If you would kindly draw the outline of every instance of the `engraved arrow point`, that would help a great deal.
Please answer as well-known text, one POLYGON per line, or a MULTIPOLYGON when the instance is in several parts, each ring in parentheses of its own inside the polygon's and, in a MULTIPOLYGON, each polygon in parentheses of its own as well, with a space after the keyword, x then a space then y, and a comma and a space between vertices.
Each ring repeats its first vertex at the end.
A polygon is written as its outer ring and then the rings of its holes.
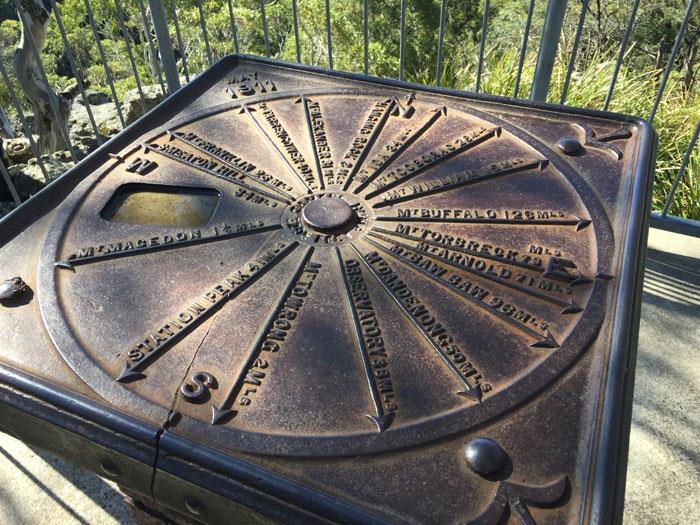
POLYGON ((590 219, 584 219, 577 216, 575 217, 578 221, 576 225, 576 231, 579 231, 585 228, 592 223, 590 219))
POLYGON ((235 416, 238 412, 231 409, 221 408, 212 405, 212 413, 211 424, 214 425, 219 424, 225 420, 235 416))
POLYGON ((530 343, 530 347, 543 348, 557 348, 561 347, 549 330, 547 330, 545 338, 536 341, 531 344, 530 343))
POLYGON ((573 286, 584 284, 592 283, 592 279, 585 275, 581 273, 579 276, 570 283, 572 287, 573 286))
POLYGON ((435 108, 433 111, 443 116, 446 116, 447 114, 447 107, 445 106, 443 106, 439 108, 435 108))
POLYGON ((389 414, 375 415, 366 415, 366 417, 374 422, 377 427, 378 432, 380 433, 387 429, 391 424, 394 418, 394 413, 387 413, 389 414))
POLYGON ((68 269, 72 271, 76 271, 73 265, 70 261, 65 260, 63 261, 56 261, 53 265, 57 268, 64 269, 68 269))
POLYGON ((584 309, 579 305, 572 299, 569 305, 564 308, 560 313, 563 314, 571 314, 580 312, 584 309))
POLYGON ((478 402, 482 402, 482 393, 481 389, 477 386, 476 388, 470 387, 463 390, 458 391, 457 394, 462 396, 471 398, 478 402))
POLYGON ((128 382, 146 377, 145 374, 130 368, 128 364, 125 364, 123 370, 117 378, 117 382, 123 383, 128 382))

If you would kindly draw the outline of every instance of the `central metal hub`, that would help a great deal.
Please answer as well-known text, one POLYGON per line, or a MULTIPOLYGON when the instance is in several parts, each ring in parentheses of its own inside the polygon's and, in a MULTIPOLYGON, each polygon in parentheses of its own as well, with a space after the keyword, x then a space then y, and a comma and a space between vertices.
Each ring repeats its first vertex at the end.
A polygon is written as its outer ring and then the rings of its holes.
POLYGON ((350 225, 355 217, 355 213, 350 205, 342 199, 338 197, 324 197, 310 201, 302 210, 302 218, 305 224, 318 231, 326 232, 339 231, 350 225))

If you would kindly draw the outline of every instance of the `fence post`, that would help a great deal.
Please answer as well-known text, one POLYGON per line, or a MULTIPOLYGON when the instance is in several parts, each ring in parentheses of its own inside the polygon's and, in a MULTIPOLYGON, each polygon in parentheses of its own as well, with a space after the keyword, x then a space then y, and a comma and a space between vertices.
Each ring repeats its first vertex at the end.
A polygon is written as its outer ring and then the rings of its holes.
POLYGON ((159 51, 163 68, 168 86, 168 91, 171 95, 180 88, 179 76, 169 33, 162 0, 148 0, 156 36, 157 44, 159 51))
POLYGON ((567 5, 567 0, 550 0, 547 8, 534 77, 530 99, 536 101, 546 102, 558 45, 567 5))

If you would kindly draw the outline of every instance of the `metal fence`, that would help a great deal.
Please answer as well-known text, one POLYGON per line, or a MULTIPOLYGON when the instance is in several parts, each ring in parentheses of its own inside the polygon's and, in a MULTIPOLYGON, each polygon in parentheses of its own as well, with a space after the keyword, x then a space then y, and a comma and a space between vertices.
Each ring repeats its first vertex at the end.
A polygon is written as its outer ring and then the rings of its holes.
MULTIPOLYGON (((193 73, 185 53, 177 7, 174 0, 168 1, 168 10, 161 0, 136 0, 148 53, 156 57, 154 78, 168 96, 181 87, 181 72, 188 83, 193 73), (181 52, 176 58, 173 42, 181 52)), ((531 42, 531 33, 535 0, 528 0, 527 13, 524 21, 513 98, 522 98, 522 74, 528 46, 537 45, 537 59, 529 99, 542 102, 547 100, 568 0, 549 0, 539 42, 531 42)), ((669 213, 680 183, 684 176, 700 134, 700 117, 690 142, 681 161, 662 210, 652 214, 652 224, 700 236, 700 222, 674 217, 669 213)), ((49 0, 68 62, 96 139, 99 145, 105 140, 94 117, 83 80, 85 76, 75 56, 64 26, 59 5, 53 0, 49 0)), ((72 160, 77 161, 78 153, 72 143, 64 121, 60 118, 57 97, 53 95, 36 43, 27 29, 32 23, 18 0, 13 0, 24 28, 30 53, 39 66, 40 79, 49 89, 52 113, 61 127, 60 132, 67 144, 72 160)), ((688 27, 696 0, 688 0, 682 19, 678 20, 678 28, 673 47, 662 73, 654 102, 649 115, 638 115, 653 123, 688 27)), ((8 90, 9 100, 40 169, 48 183, 49 179, 45 162, 32 135, 32 129, 7 68, 0 59, 0 74, 8 90)), ((105 51, 101 42, 99 23, 95 19, 90 0, 84 0, 85 16, 101 59, 101 65, 122 126, 126 123, 105 51)), ((630 42, 630 37, 641 0, 632 0, 630 11, 602 110, 608 110, 630 42)), ((133 42, 126 27, 124 8, 119 0, 114 0, 116 21, 125 44, 126 54, 139 96, 142 109, 146 109, 143 86, 134 55, 133 42)), ((580 15, 570 51, 570 58, 562 90, 557 102, 566 104, 590 0, 582 0, 580 15)), ((484 57, 489 25, 490 0, 483 0, 479 49, 474 92, 482 92, 482 77, 484 73, 484 57)), ((442 84, 445 26, 448 0, 441 0, 440 5, 435 73, 437 87, 442 84)), ((398 79, 403 80, 405 75, 407 0, 396 0, 400 2, 398 79)), ((362 0, 363 28, 363 71, 368 74, 370 67, 369 0, 362 0)), ((202 0, 197 0, 199 28, 208 64, 214 61, 202 0)), ((250 53, 249 49, 242 49, 234 9, 234 0, 226 0, 233 51, 250 53)), ((325 0, 325 31, 328 65, 332 70, 334 57, 331 24, 331 0, 325 0)), ((301 61, 298 0, 291 0, 291 8, 296 60, 301 61)), ((266 56, 271 57, 270 39, 265 0, 259 0, 259 12, 266 56)), ((0 172, 15 203, 20 204, 21 198, 5 165, 0 161, 0 172)), ((10 128, 1 110, 2 130, 10 128)))

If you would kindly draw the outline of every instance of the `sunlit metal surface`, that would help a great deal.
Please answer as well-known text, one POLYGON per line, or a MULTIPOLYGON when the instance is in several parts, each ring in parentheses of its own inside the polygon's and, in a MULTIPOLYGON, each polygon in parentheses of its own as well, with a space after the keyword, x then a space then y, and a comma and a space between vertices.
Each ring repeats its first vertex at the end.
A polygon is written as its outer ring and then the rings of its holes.
MULTIPOLYGON (((223 496, 275 519, 310 517, 346 522, 375 520, 495 523, 507 513, 538 522, 574 521, 590 513, 608 517, 623 496, 613 494, 617 469, 625 468, 625 448, 616 440, 627 433, 626 375, 641 283, 637 278, 646 222, 653 135, 641 121, 599 113, 545 109, 424 90, 405 84, 232 58, 219 63, 78 166, 63 180, 13 215, 0 254, 0 266, 27 282, 27 292, 0 306, 0 324, 15 327, 5 338, 3 380, 37 400, 53 395, 64 412, 106 428, 107 438, 70 427, 88 449, 98 442, 112 465, 130 457, 119 482, 137 492, 149 490, 165 505, 215 523, 222 520, 223 496), (588 480, 605 496, 589 495, 588 480), (127 446, 115 434, 135 440, 127 446)), ((37 425, 11 391, 4 394, 24 439, 36 440, 37 425)), ((79 456, 77 445, 63 454, 93 469, 92 455, 79 456)), ((41 424, 54 429, 49 409, 41 424)), ((0 427, 13 428, 7 415, 0 427)))

